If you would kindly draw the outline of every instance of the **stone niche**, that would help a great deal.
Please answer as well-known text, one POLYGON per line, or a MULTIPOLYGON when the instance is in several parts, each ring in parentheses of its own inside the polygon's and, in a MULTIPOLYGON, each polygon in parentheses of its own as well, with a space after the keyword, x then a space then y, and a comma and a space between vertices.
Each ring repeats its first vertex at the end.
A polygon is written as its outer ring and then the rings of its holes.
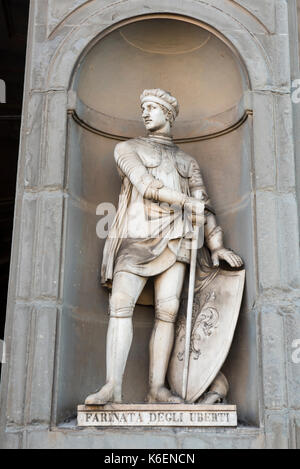
MULTIPOLYGON (((144 129, 140 118, 139 95, 145 88, 161 87, 170 91, 179 99, 181 111, 174 130, 174 136, 181 148, 197 158, 220 223, 224 230, 226 245, 235 250, 244 258, 247 269, 246 286, 242 308, 232 348, 224 366, 230 385, 229 403, 237 403, 239 420, 253 426, 258 425, 258 378, 256 317, 251 311, 256 295, 256 285, 253 225, 252 166, 252 117, 246 114, 249 83, 243 64, 237 53, 219 36, 207 27, 181 18, 165 17, 127 21, 104 34, 86 50, 74 73, 71 88, 74 93, 74 112, 69 114, 67 158, 67 200, 63 308, 59 330, 57 423, 73 416, 77 405, 82 403, 87 395, 105 383, 105 347, 108 318, 108 293, 100 285, 99 276, 104 240, 97 237, 96 226, 101 217, 96 211, 100 202, 117 205, 120 183, 113 156, 113 149, 119 139, 144 135, 144 129)), ((147 392, 148 374, 148 345, 154 317, 152 307, 136 307, 134 318, 134 339, 125 373, 124 401, 128 403, 143 403, 147 392)))

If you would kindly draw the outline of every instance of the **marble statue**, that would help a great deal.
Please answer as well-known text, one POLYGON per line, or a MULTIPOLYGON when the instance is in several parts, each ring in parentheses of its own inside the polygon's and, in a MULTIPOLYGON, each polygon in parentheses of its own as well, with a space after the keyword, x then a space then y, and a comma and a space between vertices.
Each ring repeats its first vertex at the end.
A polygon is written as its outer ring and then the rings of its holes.
MULTIPOLYGON (((104 247, 102 269, 102 284, 111 289, 110 302, 110 317, 107 335, 106 362, 107 376, 106 383, 98 392, 87 397, 85 405, 99 405, 122 402, 122 380, 133 337, 132 319, 136 302, 142 302, 143 294, 148 278, 153 277, 154 291, 155 321, 150 342, 149 390, 147 398, 148 403, 181 403, 187 400, 180 391, 179 367, 183 360, 184 352, 181 348, 185 314, 178 314, 184 303, 185 278, 189 269, 195 230, 203 233, 204 243, 199 242, 196 275, 194 289, 196 298, 202 287, 214 281, 220 282, 213 291, 206 292, 197 317, 193 314, 192 334, 190 338, 191 368, 197 386, 200 378, 194 364, 201 354, 198 342, 212 336, 221 313, 211 304, 218 297, 219 305, 227 303, 227 314, 231 315, 227 291, 223 302, 222 297, 222 286, 227 282, 221 277, 220 261, 224 261, 231 267, 231 271, 242 271, 243 260, 231 250, 224 248, 222 230, 218 225, 196 160, 176 146, 172 138, 172 127, 179 112, 177 99, 162 89, 152 89, 143 91, 141 98, 142 117, 149 135, 117 144, 114 155, 122 183, 118 212, 104 247)), ((219 354, 209 376, 201 386, 203 390, 199 393, 193 391, 194 399, 188 398, 190 403, 202 397, 203 403, 214 404, 226 396, 228 385, 226 378, 220 371, 231 343, 237 317, 232 321, 232 326, 225 352, 219 354)), ((234 310, 239 311, 242 289, 241 284, 233 293, 234 298, 239 297, 234 310)), ((228 278, 228 285, 224 287, 231 291, 232 277, 228 278)), ((226 332, 219 329, 220 341, 226 332)))

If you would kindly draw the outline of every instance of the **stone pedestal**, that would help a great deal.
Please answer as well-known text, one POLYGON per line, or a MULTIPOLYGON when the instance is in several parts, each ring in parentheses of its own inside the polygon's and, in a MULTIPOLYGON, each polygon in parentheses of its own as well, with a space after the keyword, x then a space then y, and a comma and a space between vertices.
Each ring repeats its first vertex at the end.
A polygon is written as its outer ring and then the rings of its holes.
POLYGON ((113 404, 102 406, 78 406, 78 414, 77 419, 79 427, 237 427, 237 415, 236 406, 232 405, 190 405, 178 404, 174 405, 162 404, 113 404))

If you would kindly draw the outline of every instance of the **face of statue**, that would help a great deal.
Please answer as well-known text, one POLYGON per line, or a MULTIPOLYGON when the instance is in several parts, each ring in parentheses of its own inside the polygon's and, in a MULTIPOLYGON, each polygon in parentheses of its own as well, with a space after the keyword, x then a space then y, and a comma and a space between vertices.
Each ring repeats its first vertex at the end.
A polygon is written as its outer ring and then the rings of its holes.
POLYGON ((159 104, 152 102, 147 102, 142 105, 142 116, 146 129, 151 132, 159 131, 163 131, 169 123, 167 116, 159 104))

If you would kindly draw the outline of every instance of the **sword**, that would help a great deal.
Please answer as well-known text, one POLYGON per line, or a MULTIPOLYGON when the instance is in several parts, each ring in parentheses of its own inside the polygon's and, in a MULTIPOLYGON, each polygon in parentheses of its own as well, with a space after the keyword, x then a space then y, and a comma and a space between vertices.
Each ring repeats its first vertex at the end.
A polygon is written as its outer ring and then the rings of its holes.
POLYGON ((185 401, 187 394, 188 378, 189 365, 190 351, 191 337, 192 327, 192 320, 193 306, 195 286, 196 266, 197 262, 197 256, 198 246, 200 235, 200 229, 202 234, 203 230, 202 226, 196 226, 194 232, 191 245, 191 260, 190 265, 189 286, 188 297, 187 312, 186 327, 185 344, 184 363, 183 374, 182 393, 182 397, 185 401))

